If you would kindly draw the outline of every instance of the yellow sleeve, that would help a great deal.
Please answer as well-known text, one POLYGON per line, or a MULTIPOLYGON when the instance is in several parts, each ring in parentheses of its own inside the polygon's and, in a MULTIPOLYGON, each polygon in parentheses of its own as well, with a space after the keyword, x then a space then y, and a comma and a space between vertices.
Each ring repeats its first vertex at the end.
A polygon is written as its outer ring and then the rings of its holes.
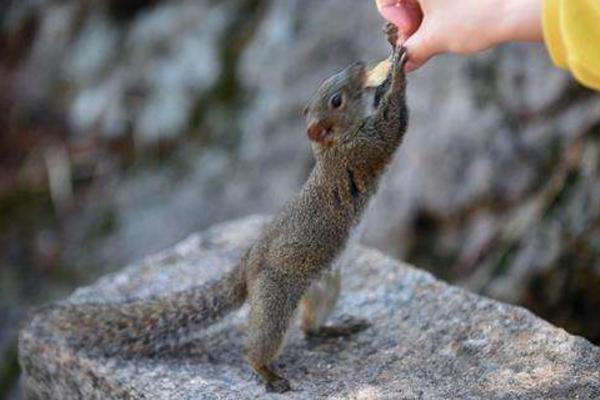
POLYGON ((544 0, 543 11, 543 26, 545 43, 555 64, 560 67, 570 70, 577 80, 584 85, 596 90, 600 90, 600 0, 544 0))

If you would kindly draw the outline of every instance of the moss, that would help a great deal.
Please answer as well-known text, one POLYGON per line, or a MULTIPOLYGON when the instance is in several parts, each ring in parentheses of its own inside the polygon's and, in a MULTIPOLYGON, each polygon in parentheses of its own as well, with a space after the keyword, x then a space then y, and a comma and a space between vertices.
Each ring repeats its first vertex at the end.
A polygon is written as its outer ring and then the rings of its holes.
POLYGON ((546 209, 543 218, 549 218, 553 219, 560 218, 564 213, 565 209, 568 204, 570 195, 577 188, 577 184, 580 177, 580 172, 577 170, 572 170, 567 173, 567 175, 560 190, 546 209))
POLYGON ((139 13, 148 8, 154 6, 160 2, 160 0, 107 0, 107 8, 110 15, 116 20, 122 22, 126 22, 136 17, 139 13))
POLYGON ((497 95, 497 89, 493 83, 498 80, 497 76, 498 60, 500 56, 497 51, 484 58, 474 59, 469 62, 466 66, 466 73, 471 84, 470 86, 473 103, 476 108, 482 109, 492 104, 496 103, 497 95))
POLYGON ((221 63, 220 75, 214 87, 193 106, 188 131, 193 132, 202 132, 204 142, 218 145, 227 148, 232 148, 238 143, 239 129, 234 123, 239 119, 234 116, 239 110, 245 95, 245 89, 238 79, 237 72, 240 57, 247 45, 252 39, 268 2, 264 0, 244 0, 239 3, 220 40, 219 51, 219 59, 221 63), (226 109, 227 115, 223 115, 226 109), (218 125, 213 121, 219 121, 218 125))
POLYGON ((449 230, 453 231, 457 228, 453 225, 453 221, 446 221, 425 210, 420 210, 415 216, 411 225, 412 231, 410 235, 411 239, 406 251, 406 260, 409 262, 433 273, 440 278, 451 281, 457 278, 452 270, 448 265, 452 265, 457 256, 455 249, 441 248, 439 243, 443 242, 443 237, 447 235, 449 230))
POLYGON ((10 345, 7 351, 0 359, 0 397, 8 394, 14 389, 17 383, 20 372, 17 356, 17 344, 15 339, 10 345))
POLYGON ((96 221, 90 225, 87 232, 86 231, 85 240, 87 242, 92 242, 107 236, 116 230, 118 226, 118 216, 116 212, 112 209, 106 209, 102 212, 101 212, 96 221))
POLYGON ((0 197, 0 227, 7 227, 26 224, 37 225, 41 223, 40 219, 47 220, 53 219, 47 214, 52 208, 50 196, 46 188, 30 188, 18 187, 0 197))
POLYGON ((503 245, 500 249, 497 254, 497 258, 496 265, 494 269, 493 277, 498 277, 503 275, 507 273, 510 269, 515 258, 519 247, 519 243, 508 243, 503 245))
POLYGON ((598 311, 600 307, 600 274, 594 267, 594 261, 597 257, 596 250, 582 239, 575 243, 571 242, 568 247, 572 251, 567 251, 556 263, 537 275, 531 280, 525 297, 521 303, 537 314, 572 333, 584 336, 596 344, 600 344, 600 319, 598 319, 598 311))

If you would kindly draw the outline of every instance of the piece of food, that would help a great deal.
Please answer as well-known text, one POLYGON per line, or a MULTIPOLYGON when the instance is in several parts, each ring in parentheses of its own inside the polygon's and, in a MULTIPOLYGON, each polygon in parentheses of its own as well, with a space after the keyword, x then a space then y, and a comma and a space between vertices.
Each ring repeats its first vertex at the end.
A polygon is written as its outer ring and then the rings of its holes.
POLYGON ((376 87, 382 84, 385 80, 388 74, 391 67, 391 60, 387 59, 380 62, 373 68, 367 72, 365 83, 365 87, 376 87))

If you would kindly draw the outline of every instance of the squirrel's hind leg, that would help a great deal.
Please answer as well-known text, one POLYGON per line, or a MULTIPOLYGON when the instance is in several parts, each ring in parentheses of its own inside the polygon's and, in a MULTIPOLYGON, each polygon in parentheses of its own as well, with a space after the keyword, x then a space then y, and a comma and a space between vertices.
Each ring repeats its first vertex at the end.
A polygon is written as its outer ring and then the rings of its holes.
POLYGON ((335 266, 333 270, 324 274, 320 280, 314 282, 307 291, 301 302, 301 326, 306 336, 310 338, 319 337, 339 337, 352 335, 369 327, 370 323, 366 320, 352 317, 347 317, 334 325, 325 325, 326 321, 337 302, 341 288, 341 274, 339 266, 335 266))
POLYGON ((290 385, 287 379, 278 375, 271 369, 270 365, 279 354, 284 344, 290 322, 293 317, 302 293, 297 284, 286 282, 286 278, 274 276, 271 270, 271 273, 264 273, 254 281, 250 288, 249 298, 251 310, 249 320, 248 335, 246 345, 246 357, 248 361, 265 382, 267 391, 282 393, 290 390, 290 385))
POLYGON ((341 290, 341 274, 339 266, 335 266, 331 271, 324 272, 320 279, 313 282, 303 297, 300 303, 300 320, 302 330, 308 335, 312 332, 318 331, 325 323, 330 315, 336 304, 341 290))

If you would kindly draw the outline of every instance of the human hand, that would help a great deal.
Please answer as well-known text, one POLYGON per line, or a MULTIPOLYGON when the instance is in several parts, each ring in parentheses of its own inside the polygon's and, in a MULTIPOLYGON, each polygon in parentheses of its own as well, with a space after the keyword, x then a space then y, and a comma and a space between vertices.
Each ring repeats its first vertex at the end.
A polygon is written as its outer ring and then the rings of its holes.
POLYGON ((445 52, 468 54, 489 48, 504 42, 515 41, 542 41, 542 0, 376 0, 377 7, 384 18, 397 25, 399 29, 399 43, 407 48, 409 59, 406 69, 410 71, 418 68, 434 55, 445 52))

